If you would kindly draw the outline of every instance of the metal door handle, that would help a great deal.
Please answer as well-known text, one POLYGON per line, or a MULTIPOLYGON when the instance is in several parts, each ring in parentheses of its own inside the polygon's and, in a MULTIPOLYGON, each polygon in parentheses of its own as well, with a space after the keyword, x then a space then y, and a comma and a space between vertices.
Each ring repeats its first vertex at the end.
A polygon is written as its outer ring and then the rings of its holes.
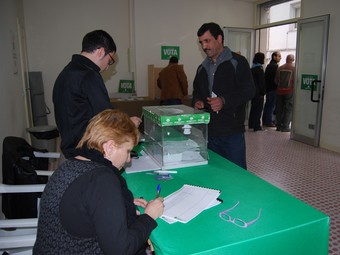
POLYGON ((320 95, 319 95, 317 100, 314 99, 314 88, 316 88, 316 83, 321 83, 321 80, 313 80, 311 84, 311 101, 314 102, 320 102, 320 95))

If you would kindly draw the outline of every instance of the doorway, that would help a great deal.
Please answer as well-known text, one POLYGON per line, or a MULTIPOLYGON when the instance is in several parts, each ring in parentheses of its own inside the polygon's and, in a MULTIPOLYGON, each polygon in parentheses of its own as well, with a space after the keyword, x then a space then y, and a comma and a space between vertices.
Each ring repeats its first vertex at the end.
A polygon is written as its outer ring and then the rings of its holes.
MULTIPOLYGON (((325 79, 327 52, 329 19, 329 15, 305 19, 300 19, 300 0, 273 0, 257 5, 259 21, 254 27, 254 29, 232 28, 224 28, 225 38, 225 42, 232 51, 239 52, 246 57, 251 65, 252 57, 258 51, 265 53, 266 59, 264 67, 270 62, 272 53, 276 51, 280 51, 282 58, 279 65, 286 63, 286 56, 290 54, 294 54, 296 61, 294 99, 294 105, 291 128, 291 139, 292 139, 318 147, 320 138, 322 117, 323 93, 325 86, 325 79)), ((249 113, 249 105, 246 112, 249 113)))
POLYGON ((298 21, 298 34, 296 70, 294 97, 293 124, 291 138, 295 140, 319 147, 320 134, 321 130, 322 116, 323 97, 325 86, 326 65, 327 55, 328 34, 329 22, 329 15, 305 19, 298 21))

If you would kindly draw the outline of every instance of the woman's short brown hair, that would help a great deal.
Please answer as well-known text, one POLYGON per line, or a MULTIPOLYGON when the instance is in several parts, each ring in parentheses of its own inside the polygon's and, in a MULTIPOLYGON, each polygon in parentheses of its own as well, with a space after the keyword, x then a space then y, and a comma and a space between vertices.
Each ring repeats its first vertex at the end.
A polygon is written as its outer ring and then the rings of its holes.
POLYGON ((90 149, 96 149, 104 154, 103 144, 112 139, 118 146, 126 142, 132 142, 135 146, 138 142, 139 138, 139 132, 137 128, 130 118, 127 114, 115 109, 109 109, 101 112, 94 116, 90 121, 82 138, 78 144, 76 148, 81 148, 86 145, 90 149))

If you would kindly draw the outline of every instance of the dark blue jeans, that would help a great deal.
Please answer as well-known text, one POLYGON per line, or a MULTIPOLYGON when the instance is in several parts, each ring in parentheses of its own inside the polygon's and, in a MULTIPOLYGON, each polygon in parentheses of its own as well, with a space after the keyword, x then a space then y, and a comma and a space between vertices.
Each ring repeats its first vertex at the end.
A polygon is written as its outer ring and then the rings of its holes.
POLYGON ((266 101, 264 107, 262 118, 262 124, 265 125, 272 125, 274 122, 273 118, 273 114, 275 109, 276 101, 276 90, 266 93, 266 101))
POLYGON ((241 167, 245 169, 247 169, 246 160, 246 150, 244 133, 242 132, 243 133, 238 133, 230 136, 224 137, 209 137, 208 140, 208 148, 213 151, 241 167))

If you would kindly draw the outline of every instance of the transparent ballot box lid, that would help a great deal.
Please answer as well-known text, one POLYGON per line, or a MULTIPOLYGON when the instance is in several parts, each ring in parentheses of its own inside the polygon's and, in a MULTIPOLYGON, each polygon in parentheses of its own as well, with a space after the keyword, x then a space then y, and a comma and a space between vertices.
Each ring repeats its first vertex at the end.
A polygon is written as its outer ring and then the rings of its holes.
POLYGON ((209 113, 183 105, 173 105, 169 106, 153 106, 143 107, 144 123, 144 134, 145 138, 144 147, 144 151, 163 169, 167 169, 200 165, 208 163, 207 140, 207 125, 210 121, 210 117, 209 113))

